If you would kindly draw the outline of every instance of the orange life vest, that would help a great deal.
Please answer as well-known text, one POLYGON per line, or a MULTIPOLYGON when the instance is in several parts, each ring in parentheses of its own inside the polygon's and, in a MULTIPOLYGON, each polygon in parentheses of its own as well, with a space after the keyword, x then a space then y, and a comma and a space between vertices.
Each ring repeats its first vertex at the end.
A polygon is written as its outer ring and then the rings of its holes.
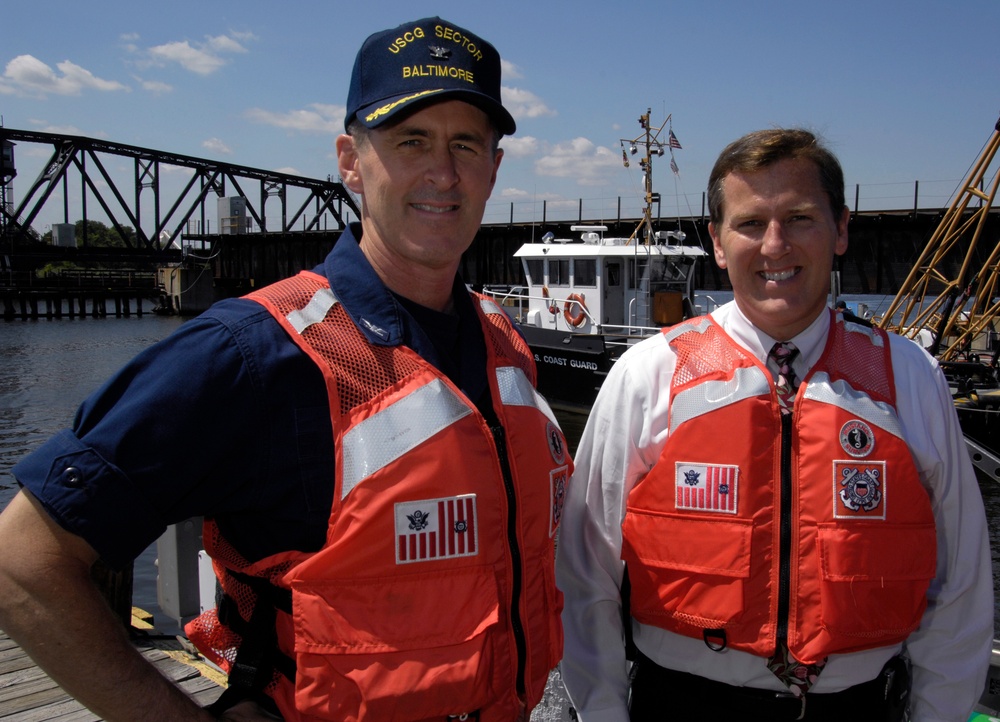
POLYGON ((669 438, 655 467, 628 495, 622 551, 632 585, 631 614, 640 622, 762 656, 770 656, 782 636, 797 660, 810 664, 832 653, 844 653, 902 642, 918 625, 926 605, 926 591, 936 569, 936 535, 931 506, 896 417, 888 337, 880 330, 833 321, 824 354, 798 390, 793 412, 784 429, 770 372, 730 339, 712 318, 702 317, 664 331, 678 359, 671 390, 669 438), (782 445, 787 446, 786 468, 782 469, 782 445))
POLYGON ((535 370, 530 352, 501 309, 482 296, 473 296, 486 338, 491 394, 501 428, 491 428, 478 410, 445 376, 407 347, 371 345, 353 324, 321 275, 305 272, 248 296, 266 306, 325 374, 337 453, 335 491, 325 547, 316 553, 286 552, 251 564, 240 558, 209 520, 204 540, 230 604, 225 614, 204 614, 187 629, 200 650, 228 671, 239 673, 240 630, 274 597, 291 590, 291 605, 272 615, 280 657, 295 659, 294 670, 271 674, 265 686, 287 722, 325 720, 422 720, 478 712, 480 720, 515 720, 540 701, 548 675, 562 655, 561 596, 554 583, 554 538, 572 465, 561 430, 534 386, 535 370))

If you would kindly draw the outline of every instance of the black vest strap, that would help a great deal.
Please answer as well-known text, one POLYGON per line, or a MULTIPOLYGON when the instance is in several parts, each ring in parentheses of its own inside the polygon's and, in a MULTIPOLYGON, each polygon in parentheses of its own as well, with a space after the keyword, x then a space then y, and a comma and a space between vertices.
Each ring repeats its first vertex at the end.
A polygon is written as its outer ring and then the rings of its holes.
POLYGON ((279 650, 277 641, 276 618, 278 609, 291 614, 291 592, 277 587, 266 580, 249 575, 229 572, 236 580, 248 586, 256 593, 258 598, 249 620, 244 620, 238 611, 236 601, 221 591, 216 595, 218 620, 242 638, 229 674, 229 685, 226 691, 208 710, 218 715, 243 700, 251 699, 269 710, 276 711, 273 702, 264 692, 271 682, 275 670, 294 682, 297 667, 293 659, 279 650))

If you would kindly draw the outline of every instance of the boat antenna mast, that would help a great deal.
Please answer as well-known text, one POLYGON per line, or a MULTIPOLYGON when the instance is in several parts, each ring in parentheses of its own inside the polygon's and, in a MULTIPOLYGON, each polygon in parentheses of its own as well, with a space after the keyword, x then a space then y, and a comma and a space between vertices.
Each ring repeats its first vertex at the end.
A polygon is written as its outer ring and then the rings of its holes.
POLYGON ((652 221, 652 207, 654 202, 659 203, 661 195, 653 192, 652 179, 652 159, 654 155, 662 157, 666 148, 681 148, 671 129, 668 129, 668 139, 664 141, 660 139, 661 133, 671 120, 672 114, 668 115, 659 127, 653 128, 651 124, 651 108, 646 113, 640 116, 638 120, 643 132, 634 139, 620 139, 622 151, 623 163, 626 168, 630 167, 629 154, 636 155, 641 147, 643 155, 639 162, 643 172, 644 186, 644 203, 643 218, 628 240, 629 244, 641 232, 647 246, 652 244, 654 236, 652 221))

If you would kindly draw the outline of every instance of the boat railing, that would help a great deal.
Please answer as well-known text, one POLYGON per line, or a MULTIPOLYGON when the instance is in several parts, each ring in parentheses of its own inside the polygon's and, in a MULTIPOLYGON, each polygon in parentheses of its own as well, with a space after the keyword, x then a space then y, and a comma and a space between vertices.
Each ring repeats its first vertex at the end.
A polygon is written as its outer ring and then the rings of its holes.
POLYGON ((607 345, 628 345, 644 338, 662 331, 662 327, 656 327, 632 325, 617 325, 603 324, 600 330, 605 336, 607 345))
POLYGON ((713 311, 717 308, 722 304, 710 295, 705 293, 699 294, 699 298, 707 300, 710 304, 710 306, 707 306, 699 310, 703 313, 709 313, 713 311))
POLYGON ((577 300, 572 298, 573 292, 567 292, 564 297, 558 297, 546 292, 540 295, 536 294, 532 295, 527 287, 518 285, 511 286, 501 285, 483 286, 482 293, 496 302, 511 314, 517 322, 524 322, 527 317, 526 313, 532 301, 538 302, 551 309, 558 309, 552 313, 555 314, 566 308, 578 308, 594 328, 600 329, 600 325, 598 319, 592 315, 588 308, 577 300))
POLYGON ((483 287, 482 294, 493 300, 499 305, 505 308, 519 322, 524 321, 524 315, 531 297, 527 287, 518 285, 509 286, 505 285, 491 285, 483 287))

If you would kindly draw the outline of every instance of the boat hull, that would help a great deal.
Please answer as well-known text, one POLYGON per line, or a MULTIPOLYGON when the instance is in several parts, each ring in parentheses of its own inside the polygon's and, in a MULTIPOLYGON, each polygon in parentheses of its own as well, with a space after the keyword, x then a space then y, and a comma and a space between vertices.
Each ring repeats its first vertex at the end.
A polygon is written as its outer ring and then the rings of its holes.
POLYGON ((521 325, 520 329, 533 353, 538 373, 538 389, 552 407, 581 412, 589 412, 596 398, 598 391, 613 363, 603 336, 597 335, 572 333, 521 325))

